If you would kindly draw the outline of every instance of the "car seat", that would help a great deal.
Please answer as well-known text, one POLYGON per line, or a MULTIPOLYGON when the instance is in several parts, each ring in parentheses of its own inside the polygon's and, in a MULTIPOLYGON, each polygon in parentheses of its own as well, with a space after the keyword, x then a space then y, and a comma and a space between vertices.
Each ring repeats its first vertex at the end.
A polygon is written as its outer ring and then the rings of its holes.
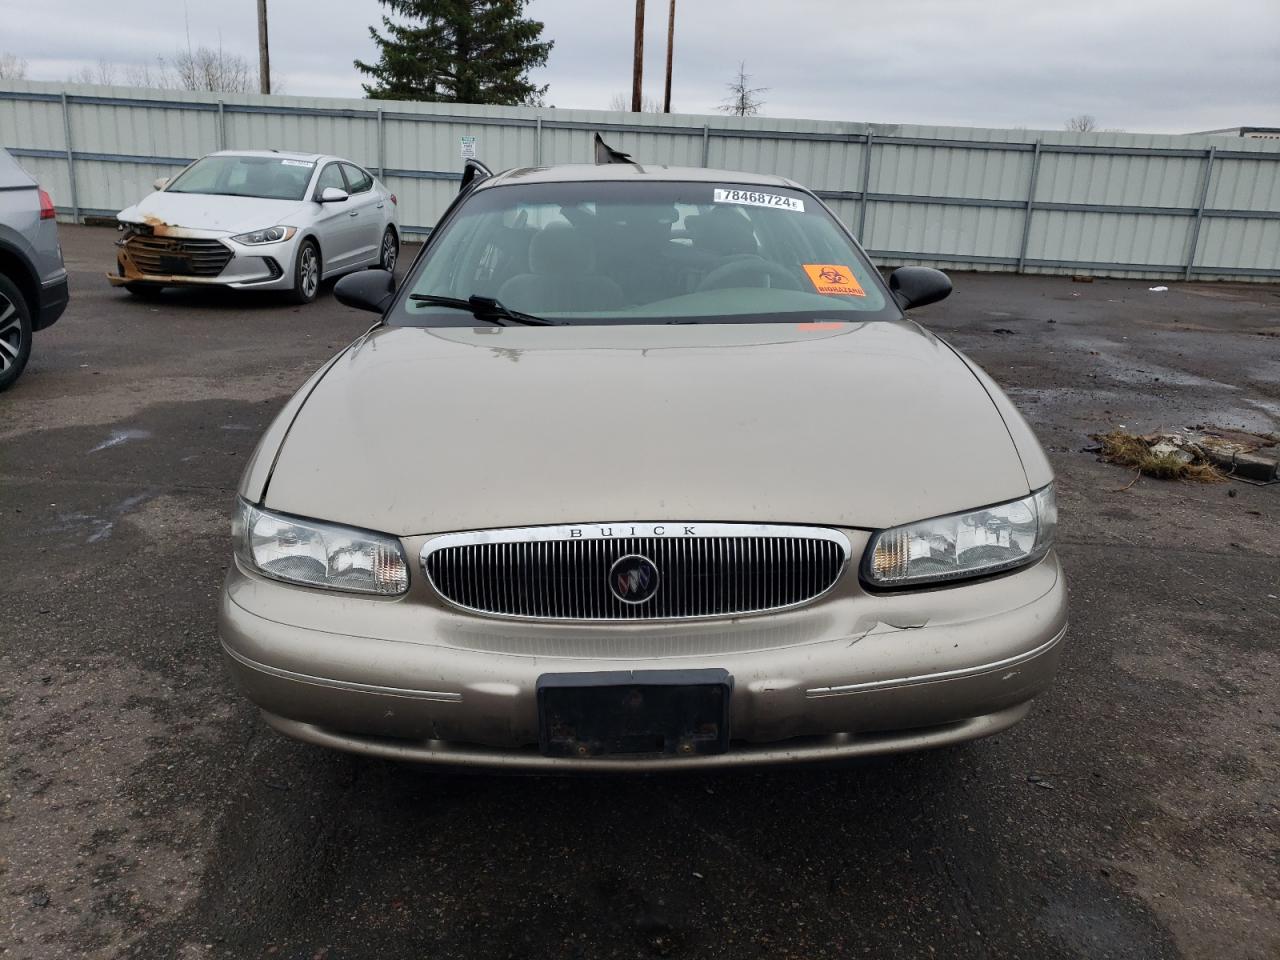
POLYGON ((536 314, 551 312, 580 312, 615 309, 623 304, 623 291, 613 279, 595 274, 595 251, 579 230, 565 223, 552 223, 533 235, 529 247, 530 273, 515 275, 502 284, 497 293, 497 299, 510 308, 536 314))
POLYGON ((687 217, 685 221, 686 230, 692 239, 694 250, 715 258, 758 253, 758 246, 750 220, 738 210, 726 207, 716 207, 708 213, 687 217))

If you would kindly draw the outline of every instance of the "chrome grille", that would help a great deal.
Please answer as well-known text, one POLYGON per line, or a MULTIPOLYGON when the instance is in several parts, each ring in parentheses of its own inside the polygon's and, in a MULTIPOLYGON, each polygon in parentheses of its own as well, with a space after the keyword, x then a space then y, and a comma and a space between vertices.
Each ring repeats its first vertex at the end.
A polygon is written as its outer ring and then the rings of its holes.
POLYGON ((822 528, 744 524, 630 523, 517 529, 446 535, 430 540, 422 550, 422 567, 436 591, 448 602, 472 611, 520 618, 578 620, 648 620, 728 616, 782 609, 812 600, 832 588, 851 552, 848 541, 839 531, 822 528), (659 572, 659 588, 653 598, 638 604, 621 601, 610 587, 609 576, 614 562, 631 554, 650 559, 659 572))
POLYGON ((129 256, 144 275, 163 275, 215 277, 223 271, 232 256, 232 250, 216 239, 201 239, 135 235, 130 237, 123 243, 129 256))

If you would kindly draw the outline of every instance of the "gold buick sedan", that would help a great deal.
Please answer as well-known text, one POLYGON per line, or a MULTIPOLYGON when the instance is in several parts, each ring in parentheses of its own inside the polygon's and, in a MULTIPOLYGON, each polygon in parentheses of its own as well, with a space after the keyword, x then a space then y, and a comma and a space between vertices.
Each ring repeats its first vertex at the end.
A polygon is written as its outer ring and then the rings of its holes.
POLYGON ((387 758, 512 769, 640 771, 846 758, 947 745, 996 733, 1020 721, 1054 674, 1067 624, 1066 585, 1053 547, 1056 513, 1051 467, 1026 422, 981 368, 903 313, 946 296, 952 286, 938 270, 903 266, 884 282, 851 234, 815 194, 782 177, 617 163, 490 171, 471 161, 460 191, 401 283, 379 269, 343 277, 334 292, 341 302, 380 314, 379 323, 313 374, 265 432, 241 479, 233 523, 234 555, 220 603, 220 639, 232 674, 278 732, 310 743, 387 758))

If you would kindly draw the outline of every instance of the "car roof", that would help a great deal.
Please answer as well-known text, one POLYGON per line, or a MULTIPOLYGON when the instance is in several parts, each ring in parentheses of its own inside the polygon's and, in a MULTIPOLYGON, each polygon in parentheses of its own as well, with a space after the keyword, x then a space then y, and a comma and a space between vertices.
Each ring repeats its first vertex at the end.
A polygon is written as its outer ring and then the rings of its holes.
POLYGON ((800 185, 787 178, 776 175, 693 167, 686 167, 633 163, 610 163, 606 164, 571 164, 541 167, 527 167, 508 170, 481 181, 476 189, 483 189, 512 184, 582 182, 586 181, 633 182, 709 182, 797 188, 803 189, 800 185))
POLYGON ((210 155, 215 156, 241 156, 272 157, 282 159, 289 159, 310 162, 317 162, 328 159, 340 160, 344 158, 332 157, 328 155, 272 150, 221 150, 210 155))

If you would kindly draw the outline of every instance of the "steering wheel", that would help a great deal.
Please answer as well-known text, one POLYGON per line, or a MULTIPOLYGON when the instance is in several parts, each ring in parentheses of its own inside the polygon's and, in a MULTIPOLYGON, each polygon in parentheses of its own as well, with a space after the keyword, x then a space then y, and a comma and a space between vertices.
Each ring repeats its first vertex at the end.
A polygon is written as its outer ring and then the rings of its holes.
POLYGON ((768 286, 785 289, 796 290, 802 289, 794 275, 779 264, 754 255, 750 255, 740 259, 736 259, 715 268, 702 279, 697 286, 697 292, 729 288, 742 285, 738 280, 749 275, 757 277, 764 275, 769 281, 768 286))

